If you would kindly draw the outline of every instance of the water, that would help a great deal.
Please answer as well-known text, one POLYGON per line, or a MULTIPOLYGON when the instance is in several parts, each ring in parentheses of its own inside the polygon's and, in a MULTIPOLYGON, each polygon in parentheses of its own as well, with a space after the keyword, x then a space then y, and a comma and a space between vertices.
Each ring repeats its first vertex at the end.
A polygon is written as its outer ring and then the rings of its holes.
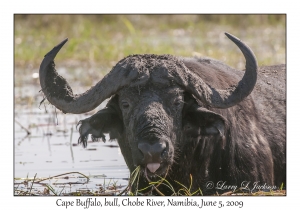
MULTIPOLYGON (((68 114, 63 114, 57 110, 47 102, 39 108, 39 103, 42 99, 42 95, 31 93, 32 88, 23 88, 21 89, 15 88, 15 114, 14 157, 14 167, 15 187, 20 190, 25 190, 31 187, 30 183, 28 187, 24 182, 24 178, 32 178, 36 175, 38 179, 47 178, 70 172, 79 172, 91 178, 88 183, 86 178, 78 173, 74 173, 61 176, 51 180, 41 182, 49 184, 58 192, 68 193, 84 189, 93 192, 98 191, 103 186, 108 187, 108 183, 116 185, 121 189, 128 185, 129 171, 126 165, 117 142, 91 142, 89 138, 87 148, 83 148, 78 142, 79 133, 76 129, 76 125, 79 120, 89 117, 93 113, 76 115, 68 114), (34 95, 31 100, 27 98, 34 95), (26 135, 28 130, 31 135, 26 135), (69 183, 73 183, 70 187, 69 183)), ((34 184, 32 192, 36 193, 45 190, 45 186, 40 184, 34 184)), ((105 105, 103 104, 97 109, 100 109, 105 105)))

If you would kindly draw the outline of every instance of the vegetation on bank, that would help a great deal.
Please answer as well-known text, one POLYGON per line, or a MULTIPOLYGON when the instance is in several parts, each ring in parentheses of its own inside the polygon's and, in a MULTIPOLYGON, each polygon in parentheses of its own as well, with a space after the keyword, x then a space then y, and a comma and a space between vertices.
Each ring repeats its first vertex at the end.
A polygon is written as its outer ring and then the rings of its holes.
POLYGON ((67 68, 66 75, 72 75, 72 79, 79 80, 86 85, 92 85, 94 81, 81 78, 83 73, 96 81, 100 79, 121 59, 130 54, 143 54, 147 53, 160 54, 171 54, 179 56, 206 56, 221 60, 238 69, 243 69, 245 64, 243 57, 236 46, 224 36, 224 32, 228 32, 242 39, 252 48, 256 55, 260 65, 268 65, 285 63, 286 15, 22 15, 14 15, 14 28, 15 40, 14 44, 15 60, 15 85, 24 85, 24 75, 32 76, 33 73, 37 72, 44 55, 57 44, 68 36, 69 40, 57 57, 56 61, 58 66, 67 68))
MULTIPOLYGON (((190 186, 185 186, 180 183, 175 181, 180 188, 177 192, 174 188, 165 178, 161 177, 160 180, 153 182, 149 182, 148 188, 140 189, 136 189, 132 187, 139 182, 140 171, 140 167, 138 167, 132 172, 127 186, 118 185, 117 182, 109 180, 108 183, 104 183, 97 186, 97 188, 92 189, 76 190, 74 191, 67 189, 73 185, 82 185, 86 184, 90 181, 89 177, 79 172, 70 172, 47 178, 37 178, 36 175, 32 178, 15 178, 14 195, 23 196, 29 195, 56 196, 113 196, 117 195, 119 196, 123 195, 128 196, 138 196, 159 195, 163 196, 165 195, 158 190, 159 185, 163 185, 168 187, 173 192, 171 196, 203 196, 202 192, 200 188, 194 191, 191 190, 193 179, 191 175, 190 180, 190 186), (77 178, 82 181, 60 183, 56 183, 62 180, 68 180, 73 174, 78 174, 77 178), (45 183, 45 181, 52 181, 53 179, 57 179, 51 184, 53 185, 45 183), (61 189, 57 190, 52 187, 59 184, 61 189), (37 189, 34 185, 43 186, 37 189)), ((215 193, 213 196, 285 196, 287 191, 283 189, 283 183, 278 190, 263 191, 247 192, 241 189, 238 189, 234 191, 229 191, 222 194, 215 193)))

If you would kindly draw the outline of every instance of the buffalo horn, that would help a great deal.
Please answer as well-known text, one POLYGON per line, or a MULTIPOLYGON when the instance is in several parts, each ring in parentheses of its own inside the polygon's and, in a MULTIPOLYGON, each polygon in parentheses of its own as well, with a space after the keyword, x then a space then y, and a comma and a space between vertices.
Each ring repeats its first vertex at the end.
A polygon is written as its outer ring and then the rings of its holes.
POLYGON ((64 78, 57 74, 55 67, 54 59, 61 48, 66 43, 68 39, 66 39, 53 48, 50 52, 46 54, 40 66, 39 72, 40 78, 40 83, 43 92, 48 101, 63 112, 68 113, 78 114, 87 112, 92 110, 105 100, 114 94, 123 87, 128 85, 139 76, 139 72, 136 70, 128 71, 128 69, 119 66, 114 68, 100 81, 94 86, 85 92, 81 94, 74 94, 70 86, 64 78))
POLYGON ((243 77, 236 86, 224 90, 212 88, 204 82, 199 76, 192 72, 187 69, 186 67, 180 68, 179 72, 175 72, 176 75, 173 74, 174 78, 177 82, 179 84, 185 87, 187 91, 191 92, 194 96, 201 100, 204 103, 209 106, 217 108, 227 108, 235 105, 240 102, 251 93, 256 83, 257 77, 257 72, 258 66, 256 58, 254 54, 250 48, 244 43, 240 40, 231 34, 225 33, 225 35, 237 45, 244 55, 246 62, 246 68, 245 73, 243 77))

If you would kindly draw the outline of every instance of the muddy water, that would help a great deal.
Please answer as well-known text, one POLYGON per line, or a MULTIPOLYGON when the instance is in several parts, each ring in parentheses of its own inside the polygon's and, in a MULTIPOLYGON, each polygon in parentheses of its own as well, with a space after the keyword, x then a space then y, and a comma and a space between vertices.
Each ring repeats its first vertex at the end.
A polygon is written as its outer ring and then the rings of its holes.
MULTIPOLYGON (((128 184, 129 172, 119 148, 117 142, 91 142, 89 138, 87 149, 78 144, 79 134, 76 125, 80 120, 88 117, 93 113, 76 115, 68 114, 63 114, 47 102, 39 107, 39 103, 42 99, 42 95, 37 93, 36 88, 29 88, 15 89, 15 111, 14 156, 14 167, 15 187, 20 190, 25 190, 29 187, 24 184, 24 178, 31 178, 35 176, 39 178, 46 178, 71 172, 79 172, 89 177, 90 181, 86 183, 87 180, 81 175, 76 173, 65 175, 49 180, 42 182, 49 184, 56 190, 60 192, 64 188, 63 192, 67 193, 85 189, 93 192, 97 191, 101 187, 114 184, 123 188, 128 184), (64 183, 68 183, 67 188, 64 183), (29 136, 26 131, 30 132, 29 136)), ((43 191, 44 186, 40 185, 34 185, 32 192, 43 191)), ((94 113, 103 107, 103 103, 94 113)))

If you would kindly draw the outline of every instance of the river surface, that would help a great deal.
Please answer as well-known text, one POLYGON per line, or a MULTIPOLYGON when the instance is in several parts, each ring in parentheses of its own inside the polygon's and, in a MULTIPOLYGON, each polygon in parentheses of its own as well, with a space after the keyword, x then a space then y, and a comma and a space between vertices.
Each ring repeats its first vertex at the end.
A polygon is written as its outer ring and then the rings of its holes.
MULTIPOLYGON (((55 108, 48 102, 43 103, 40 107, 39 103, 43 98, 42 94, 38 92, 37 86, 34 85, 29 87, 15 88, 15 107, 14 140, 14 168, 15 188, 21 191, 25 191, 32 185, 26 186, 26 179, 36 177, 36 179, 48 178, 54 176, 61 175, 54 179, 50 179, 42 182, 51 185, 55 191, 61 194, 77 191, 84 189, 93 192, 97 191, 101 188, 113 185, 123 188, 128 185, 129 172, 122 155, 119 147, 116 141, 98 142, 92 142, 89 136, 87 148, 83 148, 78 142, 79 133, 76 127, 79 120, 84 119, 104 107, 105 102, 99 106, 96 110, 90 113, 77 115, 69 114, 64 114, 55 108), (89 181, 82 175, 90 177, 89 181), (80 172, 78 173, 69 173, 71 172, 80 172), (67 173, 71 174, 63 175, 67 173)), ((31 192, 36 193, 43 191, 46 186, 35 183, 31 192)))

